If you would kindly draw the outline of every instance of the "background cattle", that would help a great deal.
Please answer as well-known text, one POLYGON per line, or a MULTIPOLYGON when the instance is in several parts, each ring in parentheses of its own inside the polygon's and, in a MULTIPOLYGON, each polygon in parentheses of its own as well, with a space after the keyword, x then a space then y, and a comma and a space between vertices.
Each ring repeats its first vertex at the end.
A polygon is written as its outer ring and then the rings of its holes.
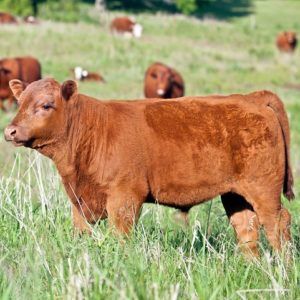
POLYGON ((12 15, 8 13, 4 12, 0 12, 0 24, 16 24, 17 22, 16 18, 12 15))
POLYGON ((32 57, 18 57, 16 58, 7 58, 0 60, 0 107, 3 111, 4 109, 3 101, 6 99, 9 99, 9 106, 13 103, 14 99, 9 86, 9 81, 13 79, 19 79, 23 81, 23 82, 27 84, 37 80, 41 79, 41 66, 38 60, 32 57))
POLYGON ((98 73, 94 72, 90 72, 86 70, 79 66, 78 66, 71 70, 73 74, 75 79, 79 81, 97 81, 102 82, 104 83, 105 81, 103 77, 103 76, 98 73))
POLYGON ((113 19, 111 23, 110 28, 113 33, 122 34, 126 36, 132 36, 138 38, 140 38, 142 34, 143 28, 140 24, 136 23, 133 19, 126 17, 118 17, 114 19, 113 19))
POLYGON ((23 20, 25 23, 30 24, 36 25, 40 23, 39 22, 37 18, 31 15, 24 17, 23 20))
POLYGON ((45 79, 30 84, 25 90, 22 81, 12 80, 9 85, 20 104, 18 113, 5 131, 5 138, 16 146, 25 146, 36 150, 53 160, 62 178, 63 183, 72 203, 75 226, 82 231, 89 230, 86 221, 94 223, 101 219, 108 217, 111 224, 121 233, 128 234, 138 219, 143 202, 156 203, 185 210, 221 195, 223 204, 234 228, 241 246, 245 253, 258 254, 257 244, 260 224, 265 228, 267 238, 274 249, 281 250, 282 245, 290 240, 290 215, 281 203, 281 191, 289 199, 293 198, 293 177, 290 163, 289 126, 283 105, 277 96, 269 92, 261 92, 244 95, 189 97, 180 100, 118 101, 103 102, 78 93, 75 81, 66 81, 62 86, 53 79, 45 79), (262 105, 256 105, 257 99, 262 99, 262 105))
POLYGON ((180 74, 174 69, 162 63, 157 62, 151 65, 147 70, 145 74, 144 85, 144 93, 146 98, 175 98, 184 96, 184 82, 180 74))
POLYGON ((284 31, 286 32, 279 33, 276 40, 276 44, 278 48, 281 52, 288 52, 290 53, 294 51, 297 45, 297 37, 295 32, 288 31, 284 31))

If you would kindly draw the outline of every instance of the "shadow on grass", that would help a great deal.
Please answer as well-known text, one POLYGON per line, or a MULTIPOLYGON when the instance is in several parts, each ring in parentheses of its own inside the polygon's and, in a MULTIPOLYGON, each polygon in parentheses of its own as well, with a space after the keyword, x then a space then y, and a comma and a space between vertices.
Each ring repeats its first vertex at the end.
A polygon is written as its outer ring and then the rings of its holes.
MULTIPOLYGON (((194 229, 193 234, 188 230, 181 229, 178 227, 174 229, 164 229, 146 225, 147 229, 147 235, 150 241, 155 241, 160 243, 163 247, 176 249, 181 248, 184 253, 188 253, 192 251, 196 253, 206 253, 209 251, 214 251, 221 254, 224 249, 224 243, 230 245, 235 245, 235 241, 230 238, 225 238, 223 234, 216 232, 210 235, 206 236, 203 233, 200 228, 194 229)), ((234 248, 232 246, 232 251, 234 248)))
MULTIPOLYGON (((200 18, 209 17, 223 20, 232 18, 241 17, 245 16, 253 12, 253 0, 197 0, 197 9, 194 14, 194 16, 200 18)), ((106 6, 108 10, 122 10, 133 13, 137 13, 146 12, 150 13, 163 12, 171 14, 179 12, 174 2, 169 0, 110 0, 112 1, 107 1, 106 6)), ((91 0, 84 0, 89 1, 91 0)))
POLYGON ((213 0, 204 0, 199 2, 198 8, 195 14, 197 17, 202 18, 209 17, 218 19, 223 20, 240 17, 246 16, 254 12, 253 1, 251 0, 217 0, 219 1, 213 0))
POLYGON ((171 1, 163 0, 113 0, 106 2, 106 6, 108 10, 124 10, 130 12, 136 13, 143 12, 153 13, 157 12, 176 13, 177 11, 175 4, 171 1))

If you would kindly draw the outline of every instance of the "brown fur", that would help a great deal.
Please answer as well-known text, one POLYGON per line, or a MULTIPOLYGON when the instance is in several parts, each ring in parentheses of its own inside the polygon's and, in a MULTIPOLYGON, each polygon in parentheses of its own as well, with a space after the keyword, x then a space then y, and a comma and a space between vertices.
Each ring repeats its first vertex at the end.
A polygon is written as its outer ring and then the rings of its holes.
POLYGON ((182 97, 184 94, 184 84, 183 80, 181 76, 177 71, 170 67, 161 63, 153 63, 147 70, 145 74, 144 85, 144 93, 146 98, 165 98, 165 99, 182 97), (159 94, 159 90, 163 91, 163 94, 159 94))
POLYGON ((17 22, 16 18, 12 15, 8 13, 2 12, 0 12, 0 24, 17 24, 17 22))
POLYGON ((127 17, 118 17, 114 19, 113 19, 110 26, 111 31, 114 32, 120 33, 124 33, 129 32, 127 33, 132 33, 133 29, 133 27, 136 23, 129 18, 127 17))
POLYGON ((18 57, 16 58, 5 58, 0 61, 0 108, 4 109, 3 101, 6 99, 9 99, 10 105, 13 103, 14 99, 11 91, 9 87, 9 81, 13 79, 19 79, 27 84, 37 80, 41 79, 41 68, 40 64, 38 60, 32 57, 18 57))
POLYGON ((82 81, 94 81, 105 82, 104 78, 98 73, 94 72, 88 72, 88 75, 82 79, 84 80, 82 81))
POLYGON ((258 225, 263 225, 270 243, 276 249, 281 249, 282 243, 290 240, 290 215, 282 206, 280 197, 282 189, 292 192, 292 183, 286 173, 290 171, 288 156, 289 148, 288 126, 278 109, 280 101, 274 94, 267 92, 259 92, 247 95, 242 95, 199 97, 187 97, 174 100, 124 101, 101 102, 84 95, 78 94, 75 82, 67 81, 61 87, 55 80, 45 79, 30 84, 23 92, 23 83, 14 79, 10 84, 15 96, 19 99, 19 110, 12 122, 5 130, 5 138, 18 146, 25 146, 35 149, 53 160, 62 178, 63 183, 72 203, 74 223, 80 230, 89 230, 86 221, 91 223, 107 217, 119 232, 128 234, 133 224, 137 222, 142 205, 146 202, 155 203, 186 210, 193 206, 221 195, 224 206, 238 237, 240 245, 252 254, 257 254, 258 225), (269 105, 258 105, 254 103, 260 98, 269 105))
POLYGON ((295 49, 297 45, 297 37, 295 32, 287 31, 286 31, 278 34, 276 41, 276 44, 278 48, 281 52, 294 52, 295 49))

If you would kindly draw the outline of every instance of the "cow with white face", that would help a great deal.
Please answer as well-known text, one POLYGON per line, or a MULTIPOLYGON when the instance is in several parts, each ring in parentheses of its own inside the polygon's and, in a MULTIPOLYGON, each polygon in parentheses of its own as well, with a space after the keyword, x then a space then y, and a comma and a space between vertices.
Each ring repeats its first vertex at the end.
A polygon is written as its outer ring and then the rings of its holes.
POLYGON ((142 36, 143 28, 141 24, 136 23, 136 22, 133 18, 125 17, 118 17, 112 20, 110 27, 111 31, 111 32, 117 34, 122 35, 126 37, 132 37, 139 38, 142 36))
POLYGON ((105 81, 103 77, 103 76, 98 73, 94 72, 90 72, 86 70, 79 66, 76 66, 75 68, 71 70, 73 74, 75 79, 78 81, 95 81, 102 82, 104 83, 105 81))

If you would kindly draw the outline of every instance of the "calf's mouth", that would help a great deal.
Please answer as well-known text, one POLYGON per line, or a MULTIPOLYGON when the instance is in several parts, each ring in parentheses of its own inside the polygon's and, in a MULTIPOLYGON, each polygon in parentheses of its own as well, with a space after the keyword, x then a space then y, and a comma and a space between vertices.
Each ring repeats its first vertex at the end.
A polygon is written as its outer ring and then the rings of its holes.
POLYGON ((31 147, 32 144, 34 140, 35 139, 27 137, 26 131, 26 129, 24 133, 24 128, 22 128, 18 126, 13 125, 9 125, 9 126, 5 128, 4 133, 5 140, 8 142, 11 142, 14 146, 18 147, 23 146, 27 147, 31 147))

